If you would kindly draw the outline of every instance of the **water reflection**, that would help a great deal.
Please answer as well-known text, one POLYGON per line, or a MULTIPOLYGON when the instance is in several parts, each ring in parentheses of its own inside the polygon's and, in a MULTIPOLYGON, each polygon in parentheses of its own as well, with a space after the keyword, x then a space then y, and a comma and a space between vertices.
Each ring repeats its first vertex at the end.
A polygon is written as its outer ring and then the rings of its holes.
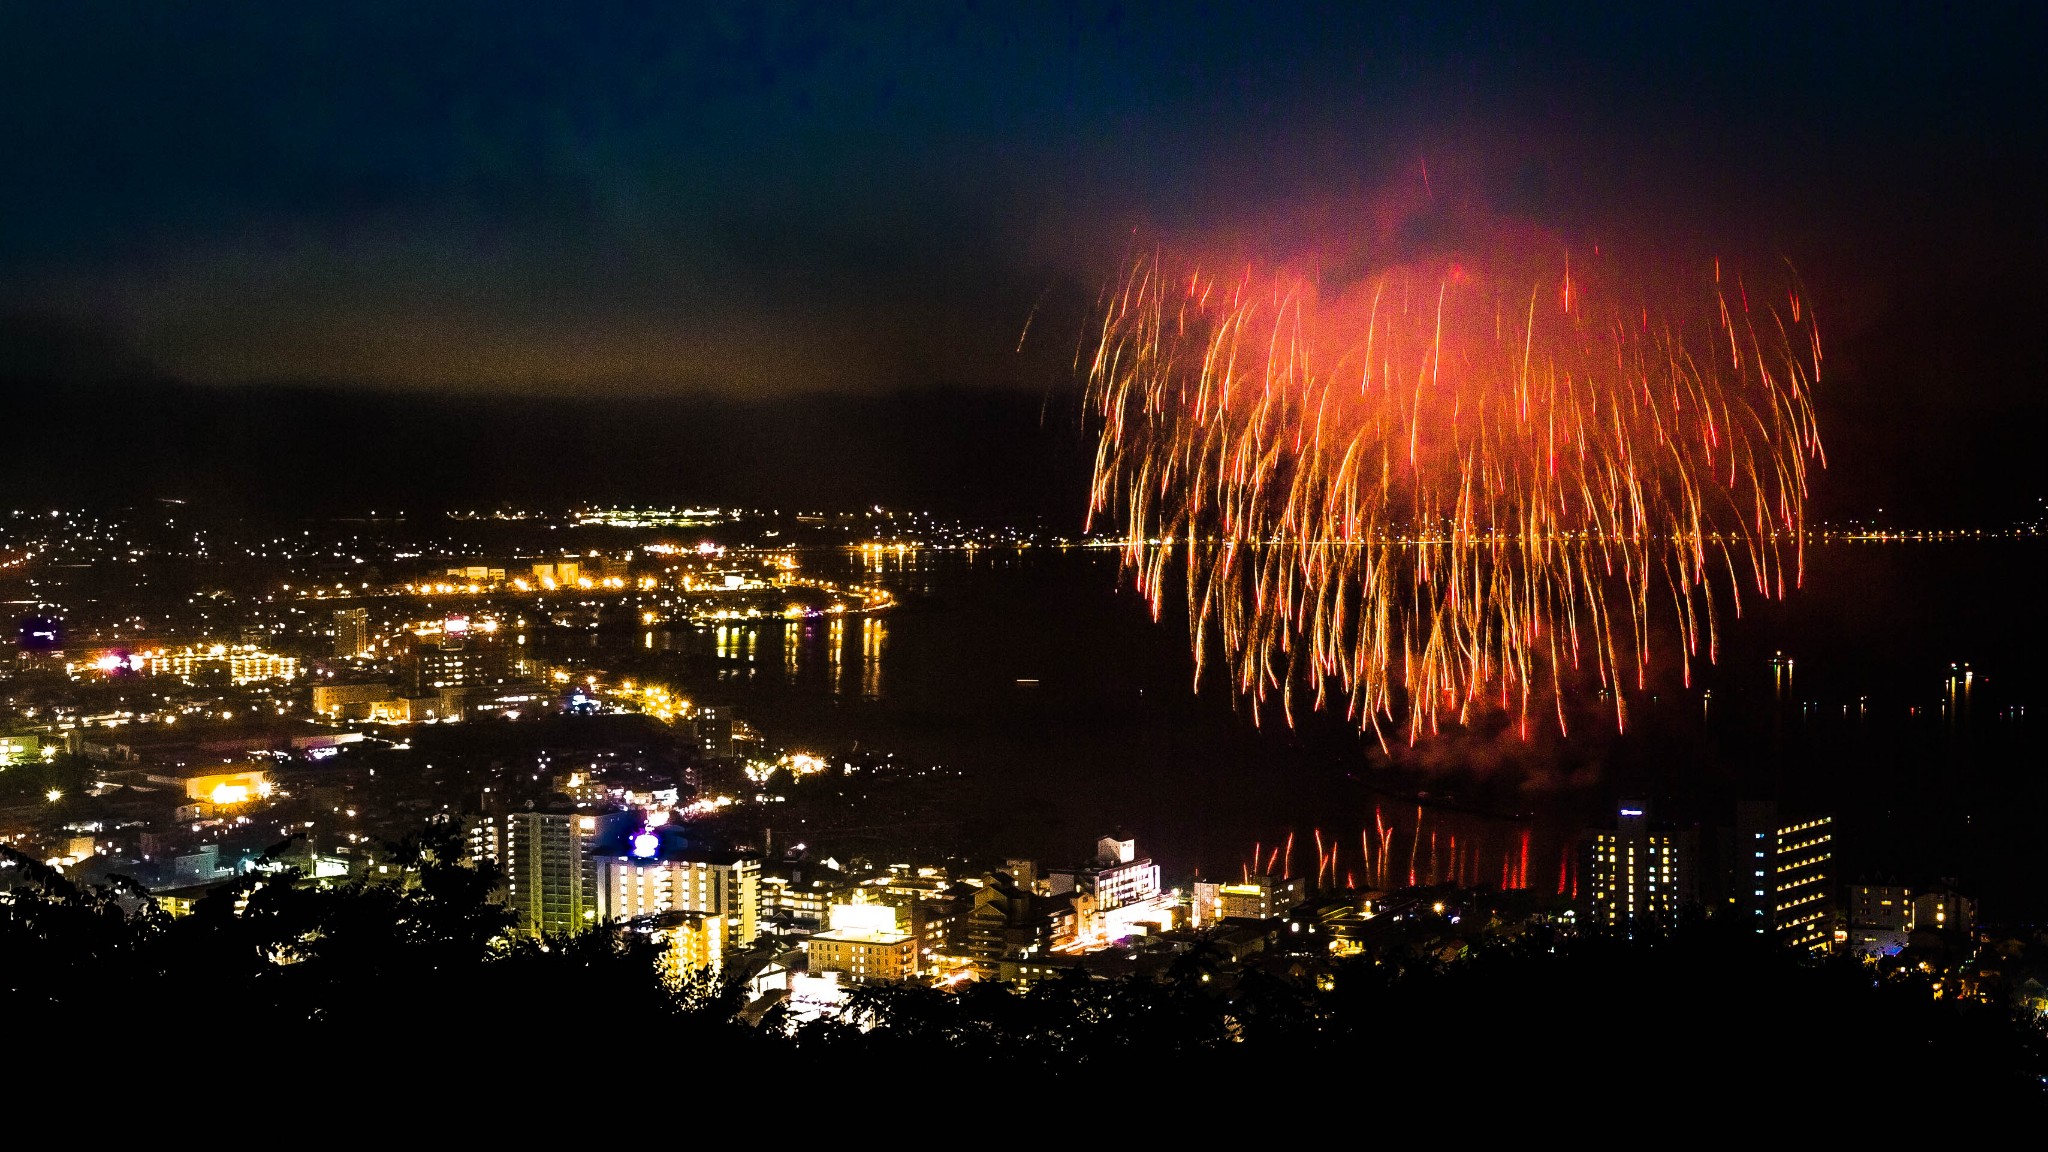
MULTIPOLYGON (((637 676, 665 679, 684 691, 703 691, 713 684, 820 694, 848 700, 880 701, 909 684, 888 674, 893 653, 891 612, 859 613, 791 619, 774 616, 692 624, 680 621, 660 623, 651 615, 627 627, 521 634, 522 651, 531 651, 537 670, 552 656, 580 661, 587 650, 602 665, 608 658, 628 657, 621 666, 637 676)), ((889 589, 899 604, 952 605, 965 596, 985 595, 992 575, 1013 582, 1012 570, 1029 568, 1037 557, 1006 550, 924 550, 890 547, 879 550, 811 553, 802 558, 802 572, 808 577, 851 584, 870 584, 889 589)), ((1113 556, 1072 557, 1066 566, 1092 571, 1104 587, 1114 580, 1113 556)))
POLYGON ((888 628, 886 620, 879 617, 869 616, 861 620, 861 692, 863 697, 870 700, 879 699, 882 694, 882 679, 883 657, 888 628))
POLYGON ((736 625, 721 624, 715 627, 715 656, 719 662, 718 677, 719 681, 752 680, 757 673, 756 654, 758 643, 758 624, 736 625))

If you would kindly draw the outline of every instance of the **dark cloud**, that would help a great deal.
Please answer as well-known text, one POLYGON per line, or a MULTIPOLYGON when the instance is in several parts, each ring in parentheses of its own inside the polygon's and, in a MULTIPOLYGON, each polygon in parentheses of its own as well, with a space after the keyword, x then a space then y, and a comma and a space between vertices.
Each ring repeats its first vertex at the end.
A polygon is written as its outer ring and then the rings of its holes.
MULTIPOLYGON (((1080 309, 1129 245, 1194 234, 1298 256, 1356 228, 1361 207, 1430 177, 1431 192, 1571 238, 1798 266, 1821 303, 1841 384, 1821 397, 1856 492, 1925 486, 1914 456, 1936 442, 1953 465, 1985 428, 2041 418, 2039 353, 2027 331, 2045 303, 2043 16, 2037 6, 1720 6, 1683 16, 1658 5, 1584 6, 1564 16, 1543 6, 956 5, 921 13, 891 5, 143 5, 92 2, 0 9, 0 145, 13 163, 0 191, 0 310, 22 318, 0 333, 0 369, 17 382, 90 370, 219 384, 364 386, 451 395, 885 395, 938 385, 1040 390, 1069 365, 1080 309), (1016 337, 1042 308, 1022 355, 1016 337)), ((2035 483, 2039 472, 1998 471, 1987 492, 2035 483)))

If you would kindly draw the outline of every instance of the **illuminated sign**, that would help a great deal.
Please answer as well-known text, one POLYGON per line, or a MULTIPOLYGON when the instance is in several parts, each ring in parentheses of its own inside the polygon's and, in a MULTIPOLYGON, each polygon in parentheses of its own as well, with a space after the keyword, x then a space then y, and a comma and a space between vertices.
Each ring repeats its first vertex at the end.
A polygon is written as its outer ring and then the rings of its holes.
POLYGON ((1623 808, 1618 813, 1624 817, 1639 817, 1643 815, 1643 811, 1639 809, 1623 808))
POLYGON ((643 831, 634 837, 632 843, 632 855, 639 859, 648 859, 654 857, 659 849, 660 841, 658 836, 649 831, 643 831))
POLYGON ((863 904, 833 904, 828 911, 829 930, 835 932, 895 932, 898 928, 898 911, 895 906, 867 903, 863 904))

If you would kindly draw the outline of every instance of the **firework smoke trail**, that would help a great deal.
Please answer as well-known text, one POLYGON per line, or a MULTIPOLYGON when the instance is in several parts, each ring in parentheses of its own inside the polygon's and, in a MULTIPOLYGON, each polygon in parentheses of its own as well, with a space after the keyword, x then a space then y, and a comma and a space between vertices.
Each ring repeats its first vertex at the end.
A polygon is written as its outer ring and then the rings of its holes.
POLYGON ((1409 743, 1485 708, 1509 713, 1526 736, 1531 711, 1552 708, 1562 730, 1570 682, 1590 673, 1614 698, 1618 726, 1627 723, 1623 688, 1643 686, 1652 657, 1652 626, 1669 619, 1688 683, 1693 659, 1716 656, 1718 617, 1747 591, 1778 598, 1800 581, 1809 464, 1824 460, 1811 397, 1822 363, 1818 326, 1794 279, 1768 296, 1715 280, 1668 317, 1575 267, 1492 276, 1449 261, 1395 267, 1344 288, 1285 272, 1222 281, 1158 257, 1136 261, 1106 298, 1088 372, 1090 411, 1102 423, 1089 509, 1118 523, 1126 566, 1158 615, 1177 556, 1182 559, 1198 684, 1206 661, 1218 658, 1234 689, 1258 706, 1276 697, 1290 722, 1302 691, 1315 708, 1340 698, 1352 719, 1381 738, 1404 727, 1409 743))

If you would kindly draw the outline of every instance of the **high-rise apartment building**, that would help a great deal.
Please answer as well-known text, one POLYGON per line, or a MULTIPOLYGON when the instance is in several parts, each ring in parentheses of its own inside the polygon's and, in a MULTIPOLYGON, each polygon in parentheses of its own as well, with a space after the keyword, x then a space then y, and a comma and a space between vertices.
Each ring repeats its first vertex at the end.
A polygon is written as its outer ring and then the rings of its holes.
POLYGON ((1584 872, 1587 882, 1584 899, 1588 923, 1623 930, 1672 924, 1683 907, 1697 900, 1697 838, 1690 832, 1654 828, 1645 803, 1629 802, 1619 805, 1614 829, 1593 831, 1587 836, 1584 872))
MULTIPOLYGON (((514 812, 503 819, 501 832, 503 847, 499 862, 507 881, 506 903, 514 914, 516 929, 534 935, 574 933, 591 927, 600 917, 598 875, 589 851, 599 835, 598 818, 576 813, 514 812)), ((482 828, 473 831, 472 850, 482 837, 482 828)))
POLYGON ((1775 801, 1745 801, 1738 804, 1731 863, 1731 902, 1734 914, 1758 935, 1773 935, 1786 946, 1816 949, 1828 944, 1833 827, 1831 815, 1794 820, 1782 819, 1775 801))
POLYGON ((358 656, 372 646, 367 608, 338 609, 333 614, 334 638, 333 653, 335 657, 345 659, 358 656))

